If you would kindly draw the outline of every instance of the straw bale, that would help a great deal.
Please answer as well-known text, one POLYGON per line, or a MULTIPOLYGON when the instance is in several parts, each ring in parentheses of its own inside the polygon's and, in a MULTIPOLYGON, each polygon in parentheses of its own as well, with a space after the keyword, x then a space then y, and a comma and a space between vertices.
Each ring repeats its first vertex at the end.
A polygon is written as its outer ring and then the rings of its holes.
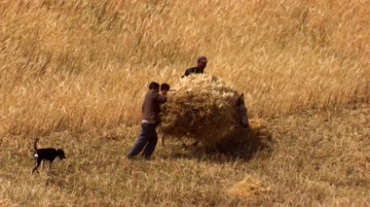
POLYGON ((211 142, 216 140, 226 134, 236 125, 241 121, 238 115, 238 108, 237 101, 240 95, 230 83, 228 83, 213 75, 203 74, 195 74, 180 80, 179 84, 175 88, 169 95, 167 103, 163 107, 161 115, 161 124, 160 131, 166 136, 180 138, 184 136, 190 137, 200 141, 211 142))
POLYGON ((226 190, 227 195, 231 196, 232 197, 236 197, 245 200, 252 200, 257 198, 255 197, 263 196, 273 191, 271 187, 266 185, 263 181, 257 178, 249 176, 248 176, 242 181, 237 183, 233 186, 230 188, 226 190))

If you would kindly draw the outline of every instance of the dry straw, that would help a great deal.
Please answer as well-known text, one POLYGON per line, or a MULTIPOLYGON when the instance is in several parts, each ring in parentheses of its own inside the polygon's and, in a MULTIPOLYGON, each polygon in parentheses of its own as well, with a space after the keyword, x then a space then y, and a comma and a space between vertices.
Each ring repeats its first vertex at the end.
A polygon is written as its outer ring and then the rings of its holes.
POLYGON ((237 197, 241 199, 249 201, 261 196, 267 195, 272 191, 271 187, 267 186, 263 181, 257 178, 254 178, 250 176, 247 176, 244 180, 238 183, 237 183, 226 191, 227 194, 232 197, 237 197))
POLYGON ((161 116, 162 123, 160 129, 166 136, 180 138, 186 136, 209 143, 214 141, 226 134, 233 128, 239 124, 238 101, 240 95, 230 83, 228 83, 213 75, 203 74, 191 75, 181 80, 178 85, 169 96, 168 102, 164 105, 161 116))

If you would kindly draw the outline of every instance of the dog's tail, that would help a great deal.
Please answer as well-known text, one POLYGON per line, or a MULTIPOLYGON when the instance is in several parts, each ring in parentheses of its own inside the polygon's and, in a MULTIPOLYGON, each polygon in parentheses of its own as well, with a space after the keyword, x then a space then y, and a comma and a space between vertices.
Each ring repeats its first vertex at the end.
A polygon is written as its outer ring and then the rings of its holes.
POLYGON ((37 143, 39 140, 37 137, 34 142, 34 148, 37 152, 38 149, 37 148, 37 143))

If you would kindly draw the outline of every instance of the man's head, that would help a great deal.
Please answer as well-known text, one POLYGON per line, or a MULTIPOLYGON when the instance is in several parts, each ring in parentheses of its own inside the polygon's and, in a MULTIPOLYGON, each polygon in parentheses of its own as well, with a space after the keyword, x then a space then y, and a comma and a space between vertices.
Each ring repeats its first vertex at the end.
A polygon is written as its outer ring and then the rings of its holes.
POLYGON ((151 82, 149 85, 149 89, 159 91, 160 86, 159 83, 155 82, 151 82))
POLYGON ((208 60, 207 59, 205 56, 201 56, 198 58, 198 62, 197 60, 198 66, 197 64, 198 68, 199 68, 203 71, 207 65, 208 60))
POLYGON ((160 87, 160 92, 161 90, 162 95, 166 95, 170 89, 170 85, 166 83, 162 83, 160 87))

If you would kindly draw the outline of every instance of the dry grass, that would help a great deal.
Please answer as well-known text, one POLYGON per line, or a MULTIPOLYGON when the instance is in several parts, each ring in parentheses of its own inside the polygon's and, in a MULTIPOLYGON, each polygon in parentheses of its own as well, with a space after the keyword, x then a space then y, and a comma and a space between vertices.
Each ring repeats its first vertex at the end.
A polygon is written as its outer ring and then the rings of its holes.
POLYGON ((97 1, 18 0, 14 1, 0 0, 0 129, 1 139, 0 166, 0 205, 13 206, 237 206, 370 206, 369 146, 370 48, 370 7, 368 1, 320 1, 316 0, 252 1, 245 0, 226 2, 222 0, 189 2, 176 0, 97 1), (190 152, 180 149, 177 143, 170 142, 164 147, 159 146, 156 152, 157 159, 151 162, 127 162, 124 157, 138 133, 142 97, 149 81, 167 82, 174 86, 186 68, 194 65, 197 55, 206 55, 210 61, 206 71, 234 84, 239 91, 245 93, 250 117, 264 122, 266 127, 255 132, 236 131, 228 142, 213 149, 199 148, 190 152), (40 145, 64 146, 68 158, 65 163, 56 161, 53 172, 32 176, 31 141, 34 136, 41 136, 40 145), (254 185, 245 185, 244 180, 254 185), (234 138, 243 137, 242 142, 234 138))
POLYGON ((143 160, 129 161, 124 158, 138 132, 138 128, 133 128, 129 131, 122 130, 104 134, 81 134, 77 136, 66 133, 55 133, 41 139, 40 146, 62 146, 66 151, 67 159, 63 161, 56 160, 52 172, 43 171, 39 174, 30 175, 33 167, 32 154, 32 143, 28 136, 15 136, 2 138, 0 155, 1 171, 0 199, 12 206, 164 206, 320 206, 368 206, 370 202, 369 190, 370 186, 369 178, 370 163, 369 138, 370 134, 369 121, 370 105, 356 109, 348 109, 292 115, 268 121, 265 128, 254 134, 240 131, 226 142, 215 148, 197 148, 193 150, 182 149, 179 144, 168 140, 165 146, 159 145, 155 154, 155 160, 147 162, 143 160))

